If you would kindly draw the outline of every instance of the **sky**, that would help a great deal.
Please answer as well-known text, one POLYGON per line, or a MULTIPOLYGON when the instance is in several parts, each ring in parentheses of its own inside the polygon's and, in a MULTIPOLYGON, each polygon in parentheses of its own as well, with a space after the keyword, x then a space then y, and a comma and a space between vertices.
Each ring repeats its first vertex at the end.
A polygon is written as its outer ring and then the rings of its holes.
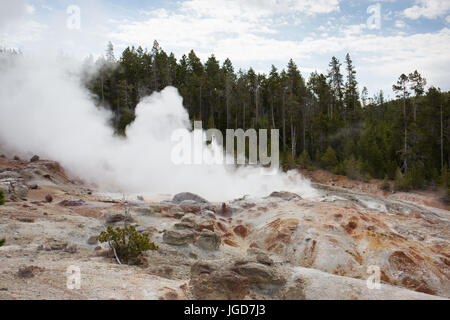
POLYGON ((428 84, 450 91, 450 0, 245 0, 179 0, 153 1, 131 0, 0 0, 0 47, 20 49, 25 55, 54 54, 66 54, 82 59, 91 54, 96 58, 104 54, 108 41, 113 42, 116 57, 120 57, 121 50, 132 45, 150 49, 155 39, 166 52, 173 52, 178 59, 193 49, 204 62, 213 53, 222 63, 227 57, 232 60, 235 70, 253 68, 258 72, 268 74, 272 64, 283 70, 291 57, 306 78, 314 71, 326 73, 332 56, 344 62, 345 54, 349 52, 356 68, 360 91, 366 85, 371 96, 382 89, 388 98, 393 98, 392 86, 401 74, 417 70, 427 79, 428 84))

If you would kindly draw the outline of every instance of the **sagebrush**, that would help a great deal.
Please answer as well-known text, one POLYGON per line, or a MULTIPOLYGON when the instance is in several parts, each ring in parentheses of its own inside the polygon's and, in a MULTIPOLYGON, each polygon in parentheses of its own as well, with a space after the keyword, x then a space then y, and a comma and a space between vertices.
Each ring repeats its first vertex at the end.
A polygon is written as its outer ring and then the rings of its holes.
POLYGON ((98 238, 101 243, 107 242, 119 260, 120 263, 137 264, 142 264, 142 256, 144 252, 151 250, 158 250, 158 246, 149 240, 150 235, 147 233, 141 233, 137 232, 134 226, 125 226, 124 228, 108 226, 106 230, 101 232, 98 238))

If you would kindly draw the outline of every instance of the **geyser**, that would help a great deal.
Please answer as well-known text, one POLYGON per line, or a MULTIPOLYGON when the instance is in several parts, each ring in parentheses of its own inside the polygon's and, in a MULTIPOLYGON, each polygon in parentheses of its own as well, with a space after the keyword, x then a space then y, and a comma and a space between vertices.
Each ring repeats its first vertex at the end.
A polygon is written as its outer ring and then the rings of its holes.
MULTIPOLYGON (((172 194, 185 191, 196 193, 212 201, 230 200, 244 195, 265 196, 276 190, 292 191, 307 197, 314 197, 317 193, 301 175, 294 171, 272 175, 262 175, 258 167, 241 167, 231 171, 226 166, 208 165, 176 165, 171 160, 172 145, 171 136, 173 131, 182 128, 192 130, 188 115, 176 88, 170 87, 141 99, 136 109, 136 119, 127 129, 127 138, 114 136, 112 128, 108 124, 111 115, 108 111, 96 107, 89 93, 81 84, 78 64, 63 57, 57 60, 41 59, 20 56, 0 59, 0 143, 3 148, 24 155, 37 154, 60 162, 70 174, 75 175, 104 191, 147 194, 172 194)), ((206 149, 213 158, 214 152, 212 147, 206 149)))

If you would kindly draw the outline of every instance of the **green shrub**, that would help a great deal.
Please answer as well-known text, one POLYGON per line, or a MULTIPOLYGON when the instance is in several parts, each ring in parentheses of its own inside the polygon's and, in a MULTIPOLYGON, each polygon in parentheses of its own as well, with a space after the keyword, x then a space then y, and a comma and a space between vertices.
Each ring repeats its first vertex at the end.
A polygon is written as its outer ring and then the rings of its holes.
POLYGON ((4 194, 2 190, 0 188, 0 205, 4 205, 5 203, 4 194))
POLYGON ((361 166, 361 162, 354 157, 352 154, 349 159, 347 159, 343 162, 343 166, 344 174, 348 177, 355 180, 362 180, 363 176, 361 166))
POLYGON ((6 240, 5 238, 1 239, 0 240, 0 247, 1 247, 5 244, 6 240))
POLYGON ((410 181, 411 188, 416 189, 420 189, 424 187, 425 179, 424 175, 423 170, 422 168, 415 165, 413 165, 408 171, 406 175, 405 174, 407 181, 410 181))
POLYGON ((288 170, 295 169, 297 166, 296 162, 290 151, 287 151, 284 156, 284 160, 283 167, 284 170, 288 170))
POLYGON ((148 233, 142 233, 137 232, 134 226, 125 226, 124 228, 108 226, 106 230, 101 232, 98 238, 101 243, 107 242, 112 250, 113 250, 120 263, 124 262, 130 264, 142 264, 142 255, 145 251, 152 250, 158 250, 158 247, 152 242, 150 242, 148 233))
POLYGON ((408 191, 412 189, 412 176, 410 172, 407 172, 404 176, 401 171, 398 167, 395 176, 394 185, 394 189, 397 191, 408 191))
POLYGON ((325 153, 322 155, 321 160, 321 164, 324 168, 329 170, 332 169, 338 165, 338 161, 335 153, 332 147, 330 146, 329 145, 325 153))
POLYGON ((311 166, 311 160, 309 154, 306 149, 305 149, 298 158, 297 162, 298 162, 299 167, 303 169, 309 169, 311 166))

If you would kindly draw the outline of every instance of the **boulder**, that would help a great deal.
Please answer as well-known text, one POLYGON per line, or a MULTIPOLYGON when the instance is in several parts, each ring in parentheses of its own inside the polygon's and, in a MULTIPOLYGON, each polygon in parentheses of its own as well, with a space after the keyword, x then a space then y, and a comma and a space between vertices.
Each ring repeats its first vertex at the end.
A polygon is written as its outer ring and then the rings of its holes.
POLYGON ((96 236, 90 236, 87 241, 88 244, 92 245, 96 245, 98 242, 98 237, 96 236))
POLYGON ((262 252, 256 255, 256 258, 257 262, 265 265, 269 265, 269 266, 273 265, 274 261, 266 254, 262 252))
POLYGON ((28 194, 29 188, 24 182, 22 176, 18 173, 14 171, 5 171, 0 173, 0 188, 4 193, 6 198, 15 201, 19 199, 26 199, 28 194))
POLYGON ((206 204, 209 203, 208 201, 201 197, 195 194, 188 192, 182 192, 184 193, 179 193, 174 196, 172 200, 172 202, 178 204, 186 200, 191 200, 197 203, 202 203, 206 204))
POLYGON ((294 200, 300 200, 303 198, 297 194, 291 192, 283 191, 280 192, 276 191, 277 192, 272 192, 269 197, 281 198, 282 199, 287 201, 294 200))
POLYGON ((185 245, 194 242, 195 236, 194 232, 190 230, 166 230, 163 235, 163 241, 168 244, 175 245, 185 245))
POLYGON ((192 265, 191 270, 191 276, 189 284, 194 298, 200 300, 243 300, 249 291, 249 283, 247 279, 229 270, 221 270, 221 265, 215 262, 199 261, 192 265))
POLYGON ((220 249, 219 248, 221 243, 221 239, 219 235, 219 234, 216 233, 206 229, 202 230, 196 242, 196 245, 203 249, 207 250, 211 250, 211 251, 220 249))
POLYGON ((119 213, 112 213, 114 214, 109 214, 106 218, 106 223, 109 224, 115 224, 115 223, 124 221, 127 222, 132 222, 134 221, 132 217, 128 215, 126 215, 119 213))
POLYGON ((280 286, 286 284, 286 279, 275 270, 277 269, 259 263, 251 262, 241 264, 241 263, 235 265, 232 270, 248 279, 250 283, 255 285, 259 287, 266 285, 271 285, 280 286))
POLYGON ((181 224, 177 224, 174 226, 176 229, 191 228, 199 232, 205 229, 207 229, 211 231, 214 231, 214 225, 212 221, 205 218, 201 216, 197 216, 193 214, 186 214, 181 220, 181 224))
POLYGON ((201 204, 193 200, 184 200, 179 203, 179 206, 183 212, 188 213, 193 213, 197 214, 201 212, 202 209, 201 204))
POLYGON ((235 273, 228 271, 224 271, 222 272, 214 272, 211 274, 205 274, 192 278, 189 283, 193 296, 198 300, 243 300, 249 291, 249 284, 247 279, 235 273))
POLYGON ((181 221, 183 222, 177 223, 174 225, 174 229, 180 230, 187 229, 194 229, 196 225, 194 223, 190 222, 185 222, 181 221))
POLYGON ((35 162, 40 160, 39 156, 35 155, 30 159, 30 162, 35 162))

